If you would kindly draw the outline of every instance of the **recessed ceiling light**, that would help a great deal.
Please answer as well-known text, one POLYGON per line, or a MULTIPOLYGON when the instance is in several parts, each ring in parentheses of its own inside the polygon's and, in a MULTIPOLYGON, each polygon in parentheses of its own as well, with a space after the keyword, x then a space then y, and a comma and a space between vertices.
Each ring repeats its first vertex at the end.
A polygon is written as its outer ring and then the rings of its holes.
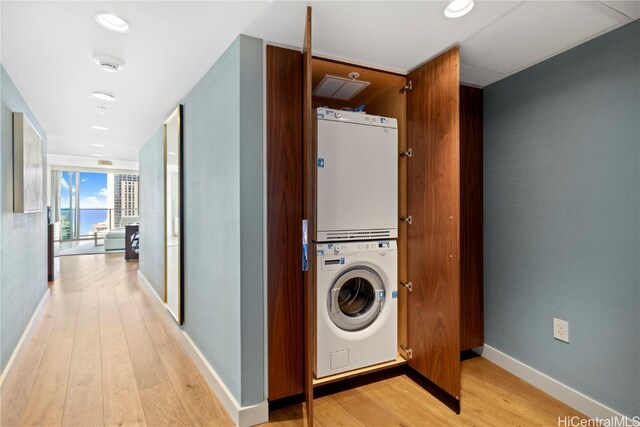
POLYGON ((472 10, 474 6, 474 0, 452 0, 449 4, 444 11, 445 16, 449 18, 456 18, 464 16, 472 10))
POLYGON ((176 153, 174 152, 168 152, 169 155, 176 155, 176 153))
POLYGON ((103 145, 105 144, 100 144, 94 143, 95 144, 90 144, 94 147, 100 148, 105 146, 103 145))
POLYGON ((104 12, 99 12, 94 15, 94 17, 97 23, 103 27, 109 30, 120 33, 124 33, 129 32, 130 26, 128 22, 121 18, 115 15, 104 12))
POLYGON ((93 61, 104 70, 110 72, 114 72, 121 71, 124 67, 124 61, 120 59, 106 55, 99 54, 99 55, 94 56, 93 61))
POLYGON ((109 130, 109 128, 104 126, 98 125, 93 125, 92 128, 98 130, 109 130))
POLYGON ((92 153, 92 156, 97 157, 103 157, 103 154, 97 153, 92 153))
POLYGON ((94 97, 101 100, 108 101, 115 101, 115 97, 112 95, 100 92, 93 92, 92 95, 94 97))

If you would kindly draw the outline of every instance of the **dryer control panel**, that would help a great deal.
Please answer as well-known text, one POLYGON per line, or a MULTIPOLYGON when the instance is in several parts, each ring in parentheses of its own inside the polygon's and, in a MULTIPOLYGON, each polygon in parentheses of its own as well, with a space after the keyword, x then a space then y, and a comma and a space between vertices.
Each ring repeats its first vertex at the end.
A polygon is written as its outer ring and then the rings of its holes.
POLYGON ((317 108, 316 113, 318 119, 323 120, 338 121, 346 123, 362 124, 366 125, 393 128, 397 128, 397 119, 387 117, 365 114, 367 113, 338 110, 320 107, 322 108, 317 108))

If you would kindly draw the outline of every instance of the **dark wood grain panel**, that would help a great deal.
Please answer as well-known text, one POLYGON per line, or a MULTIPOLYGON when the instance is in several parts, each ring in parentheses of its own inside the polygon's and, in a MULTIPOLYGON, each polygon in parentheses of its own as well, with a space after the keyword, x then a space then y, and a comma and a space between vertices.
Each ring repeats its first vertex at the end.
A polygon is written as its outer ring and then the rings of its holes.
POLYGON ((302 65, 302 96, 303 104, 302 108, 303 124, 303 208, 302 216, 308 223, 308 269, 303 273, 304 293, 305 320, 304 324, 305 398, 305 420, 308 427, 313 427, 313 365, 315 354, 315 328, 316 255, 316 246, 314 241, 316 236, 316 173, 317 149, 314 134, 314 122, 312 103, 312 8, 308 6, 306 12, 305 28, 303 44, 302 65))
POLYGON ((48 281, 52 281, 55 279, 54 258, 54 230, 55 224, 49 223, 47 227, 48 233, 47 246, 48 250, 47 259, 48 277, 48 281))
POLYGON ((269 399, 274 400, 302 393, 304 389, 303 352, 303 313, 302 276, 300 262, 300 221, 302 217, 302 109, 302 59, 301 52, 267 45, 266 53, 267 139, 267 209, 268 283, 268 331, 269 399))
POLYGON ((461 161, 460 178, 461 185, 460 212, 460 234, 461 256, 460 284, 461 302, 460 312, 461 330, 461 352, 484 344, 483 299, 483 194, 483 102, 481 89, 464 86, 460 86, 460 157, 461 161))
POLYGON ((413 149, 413 157, 407 161, 407 213, 413 216, 413 224, 408 227, 408 278, 413 284, 413 291, 408 300, 408 344, 413 351, 413 357, 409 362, 410 366, 454 397, 460 397, 460 299, 459 286, 460 274, 459 227, 460 219, 459 84, 459 49, 455 47, 410 73, 408 77, 414 88, 407 94, 407 145, 413 149))

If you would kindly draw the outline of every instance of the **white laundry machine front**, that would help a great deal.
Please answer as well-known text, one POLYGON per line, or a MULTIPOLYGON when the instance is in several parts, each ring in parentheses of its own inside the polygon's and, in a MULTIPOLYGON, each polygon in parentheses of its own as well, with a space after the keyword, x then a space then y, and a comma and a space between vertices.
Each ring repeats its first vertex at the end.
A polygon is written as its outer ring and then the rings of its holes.
POLYGON ((397 352, 397 246, 394 240, 317 244, 317 343, 314 373, 318 378, 396 359, 397 352))
POLYGON ((398 220, 398 132, 396 119, 324 108, 317 108, 317 240, 322 242, 375 239, 376 240, 397 238, 398 220))

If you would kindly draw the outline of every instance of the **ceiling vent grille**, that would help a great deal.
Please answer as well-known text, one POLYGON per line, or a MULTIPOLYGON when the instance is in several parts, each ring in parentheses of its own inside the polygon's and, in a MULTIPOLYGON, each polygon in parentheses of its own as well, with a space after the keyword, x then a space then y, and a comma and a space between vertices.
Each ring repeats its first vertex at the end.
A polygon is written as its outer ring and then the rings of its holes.
POLYGON ((121 71, 124 67, 124 62, 121 60, 113 57, 102 55, 98 55, 93 58, 94 62, 104 70, 110 72, 114 72, 121 71))
POLYGON ((99 166, 113 166, 113 162, 108 160, 99 160, 98 163, 99 166))
POLYGON ((313 92, 313 95, 318 97, 348 101, 350 100, 371 84, 367 82, 359 80, 329 75, 325 75, 321 82, 317 85, 313 92))

